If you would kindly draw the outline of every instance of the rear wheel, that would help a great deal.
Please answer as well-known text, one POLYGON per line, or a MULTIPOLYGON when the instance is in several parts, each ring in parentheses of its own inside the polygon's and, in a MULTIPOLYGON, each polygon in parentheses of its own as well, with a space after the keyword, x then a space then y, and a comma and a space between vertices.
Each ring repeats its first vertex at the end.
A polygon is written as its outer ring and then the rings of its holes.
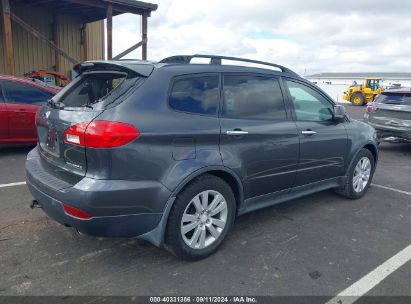
POLYGON ((357 106, 361 106, 364 105, 365 101, 364 95, 358 92, 359 93, 356 93, 352 94, 351 99, 350 97, 350 101, 353 105, 357 106))
POLYGON ((217 177, 209 175, 205 175, 196 179, 185 188, 177 197, 170 214, 167 225, 165 240, 165 248, 179 258, 187 260, 196 260, 204 258, 215 252, 223 241, 234 221, 236 205, 234 195, 229 185, 223 180, 217 177))
POLYGON ((369 187, 372 180, 373 175, 374 171, 374 158, 371 152, 367 149, 363 148, 358 154, 352 164, 348 171, 347 178, 346 182, 343 188, 337 189, 337 193, 345 197, 352 199, 359 199, 365 194, 369 187))

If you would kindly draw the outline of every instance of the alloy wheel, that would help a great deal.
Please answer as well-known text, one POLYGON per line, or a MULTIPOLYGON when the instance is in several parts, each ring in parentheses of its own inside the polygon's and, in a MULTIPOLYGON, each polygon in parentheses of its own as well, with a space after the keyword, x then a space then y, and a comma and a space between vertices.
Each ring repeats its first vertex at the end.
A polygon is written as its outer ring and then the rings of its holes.
POLYGON ((219 238, 227 224, 228 209, 226 200, 222 194, 214 190, 206 190, 196 195, 187 206, 184 211, 181 222, 181 234, 184 241, 190 248, 197 249, 203 249, 211 245, 219 238))
POLYGON ((358 162, 355 168, 353 178, 353 186, 354 190, 358 193, 364 190, 370 178, 371 172, 371 164, 370 160, 366 157, 362 157, 358 162))

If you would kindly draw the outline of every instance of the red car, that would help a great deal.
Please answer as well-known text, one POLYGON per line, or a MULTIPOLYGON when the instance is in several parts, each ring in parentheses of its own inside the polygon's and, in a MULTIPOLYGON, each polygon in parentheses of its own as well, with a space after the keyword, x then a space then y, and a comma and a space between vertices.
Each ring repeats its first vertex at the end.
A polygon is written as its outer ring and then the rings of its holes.
POLYGON ((35 115, 39 107, 45 102, 54 96, 58 91, 56 89, 39 85, 30 80, 16 77, 0 75, 0 146, 8 145, 35 144, 37 141, 37 135, 35 125, 35 115))

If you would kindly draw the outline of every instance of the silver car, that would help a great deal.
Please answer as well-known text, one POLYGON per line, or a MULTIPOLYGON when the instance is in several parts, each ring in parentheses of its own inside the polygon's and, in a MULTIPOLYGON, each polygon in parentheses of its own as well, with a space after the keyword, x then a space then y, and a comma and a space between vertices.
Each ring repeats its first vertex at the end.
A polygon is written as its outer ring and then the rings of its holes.
POLYGON ((377 131, 379 139, 383 141, 398 142, 411 142, 411 88, 401 88, 397 89, 391 89, 383 91, 382 93, 375 98, 374 102, 368 104, 364 118, 365 122, 374 127, 377 131))

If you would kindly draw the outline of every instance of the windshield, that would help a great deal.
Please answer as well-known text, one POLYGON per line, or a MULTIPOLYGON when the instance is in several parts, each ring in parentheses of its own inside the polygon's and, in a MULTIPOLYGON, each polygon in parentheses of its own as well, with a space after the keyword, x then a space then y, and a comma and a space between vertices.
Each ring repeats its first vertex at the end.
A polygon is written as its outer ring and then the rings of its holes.
POLYGON ((377 90, 380 86, 380 80, 376 79, 371 79, 369 80, 368 81, 368 87, 372 89, 373 91, 377 90))
POLYGON ((380 103, 389 104, 406 105, 410 105, 411 107, 411 91, 410 93, 400 92, 384 92, 377 97, 376 102, 380 103))
POLYGON ((92 106, 97 103, 104 101, 110 103, 130 89, 140 78, 135 76, 131 77, 126 73, 118 72, 105 72, 94 72, 84 73, 78 77, 55 96, 52 100, 53 102, 57 102, 64 107, 79 107, 92 106))

